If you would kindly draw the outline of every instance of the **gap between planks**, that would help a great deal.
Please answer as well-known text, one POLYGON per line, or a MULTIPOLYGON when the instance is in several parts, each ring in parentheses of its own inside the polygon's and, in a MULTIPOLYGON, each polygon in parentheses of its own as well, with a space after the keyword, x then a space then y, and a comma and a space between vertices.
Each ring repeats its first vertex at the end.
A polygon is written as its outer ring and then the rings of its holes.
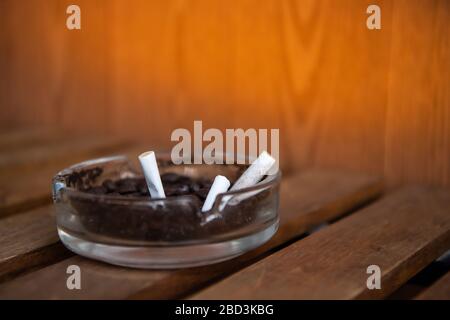
POLYGON ((428 288, 426 289, 415 298, 418 300, 450 300, 450 271, 443 276, 434 283, 428 288))

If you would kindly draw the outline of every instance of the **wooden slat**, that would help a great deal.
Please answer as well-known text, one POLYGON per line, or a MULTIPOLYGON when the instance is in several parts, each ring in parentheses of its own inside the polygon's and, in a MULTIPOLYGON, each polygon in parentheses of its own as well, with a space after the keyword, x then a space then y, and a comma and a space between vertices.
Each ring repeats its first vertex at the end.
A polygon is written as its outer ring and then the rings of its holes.
POLYGON ((48 145, 34 145, 28 148, 11 151, 0 154, 0 174, 13 174, 18 171, 22 174, 26 172, 34 171, 39 167, 57 164, 61 160, 71 159, 75 156, 81 156, 90 155, 95 151, 100 153, 108 152, 127 145, 126 141, 112 138, 98 137, 86 137, 76 138, 68 138, 60 143, 48 145))
POLYGON ((380 194, 381 185, 378 179, 362 175, 355 175, 315 171, 309 171, 297 176, 283 179, 281 190, 280 227, 275 237, 264 246, 235 259, 210 266, 176 270, 136 270, 112 266, 76 256, 2 284, 0 288, 0 298, 64 298, 68 299, 83 298, 173 298, 180 297, 217 279, 233 272, 245 266, 266 254, 277 246, 302 234, 307 230, 328 220, 336 218, 380 194), (73 264, 80 266, 82 274, 82 290, 67 290, 65 286, 67 276, 66 267, 73 264))
POLYGON ((54 131, 47 129, 24 129, 22 130, 17 130, 6 132, 0 134, 0 153, 9 152, 35 144, 42 143, 47 143, 51 141, 62 139, 59 135, 56 135, 54 131))
POLYGON ((427 289, 417 297, 417 299, 422 300, 450 300, 450 272, 448 272, 442 277, 434 283, 431 287, 427 289))
POLYGON ((13 214, 22 212, 44 205, 51 203, 51 185, 52 177, 56 174, 59 169, 63 169, 66 165, 73 164, 61 162, 61 164, 56 170, 56 167, 43 169, 36 172, 31 173, 9 178, 7 179, 3 177, 0 180, 0 218, 13 214))
POLYGON ((450 194, 449 190, 412 187, 395 193, 317 233, 286 248, 268 257, 215 285, 193 296, 196 299, 335 299, 378 298, 387 296, 450 247, 450 194), (368 276, 366 272, 368 265, 378 265, 382 271, 381 290, 368 290, 366 286, 368 276))
POLYGON ((13 217, 2 219, 0 225, 0 242, 2 246, 0 253, 0 282, 5 280, 24 271, 40 265, 58 261, 68 257, 70 254, 58 240, 56 229, 56 221, 53 208, 52 206, 48 206, 25 213, 19 214, 13 217))
POLYGON ((92 158, 119 152, 117 151, 130 144, 123 140, 96 138, 89 139, 83 138, 78 138, 73 141, 61 141, 56 144, 46 144, 32 148, 30 152, 26 147, 16 150, 13 153, 0 154, 0 171, 1 175, 0 180, 0 218, 12 214, 25 211, 51 202, 51 181, 54 175, 60 170, 72 164, 92 158))

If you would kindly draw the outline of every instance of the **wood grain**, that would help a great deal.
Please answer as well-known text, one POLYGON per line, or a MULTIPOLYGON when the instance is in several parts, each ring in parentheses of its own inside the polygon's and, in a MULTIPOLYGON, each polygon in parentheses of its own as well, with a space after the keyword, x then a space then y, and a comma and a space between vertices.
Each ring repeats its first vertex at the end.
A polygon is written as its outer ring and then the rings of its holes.
POLYGON ((2 127, 13 129, 30 126, 64 128, 81 132, 105 133, 108 126, 108 101, 106 91, 108 84, 107 68, 108 38, 105 34, 107 29, 107 18, 104 13, 106 1, 100 0, 81 0, 76 3, 83 9, 82 13, 83 29, 79 31, 69 31, 66 27, 66 8, 71 4, 64 0, 55 0, 44 3, 39 0, 29 0, 26 4, 8 0, 3 2, 0 17, 4 30, 2 40, 2 66, 1 89, 3 93, 0 97, 2 127))
POLYGON ((450 300, 450 272, 449 272, 435 282, 430 288, 428 288, 417 297, 416 299, 423 300, 450 300))
POLYGON ((194 295, 193 299, 331 299, 382 298, 390 294, 428 264, 450 248, 450 193, 448 189, 435 189, 419 187, 411 187, 389 195, 370 206, 262 260, 201 292, 194 295), (381 290, 369 290, 366 286, 368 275, 365 270, 371 265, 378 265, 381 270, 381 290))
POLYGON ((388 90, 387 81, 389 66, 390 27, 391 21, 392 1, 376 2, 382 7, 383 17, 383 28, 381 32, 372 32, 365 28, 366 15, 362 14, 367 7, 363 1, 280 1, 281 10, 280 25, 282 54, 280 58, 284 68, 278 78, 282 80, 278 89, 283 98, 282 110, 288 132, 289 145, 298 146, 290 152, 296 164, 315 165, 322 167, 337 167, 372 172, 382 173, 384 162, 384 145, 383 134, 388 90))
POLYGON ((48 206, 8 218, 2 219, 0 225, 0 240, 2 244, 2 249, 0 252, 0 282, 4 281, 29 269, 62 260, 71 255, 59 242, 56 230, 56 218, 52 206, 48 206))
POLYGON ((381 189, 379 180, 369 176, 319 171, 310 171, 294 177, 285 179, 282 184, 281 191, 280 227, 275 237, 264 246, 238 258, 225 262, 209 266, 176 270, 157 270, 153 271, 135 270, 107 265, 77 256, 52 265, 0 285, 0 298, 20 298, 41 299, 52 298, 75 299, 106 298, 115 299, 128 297, 133 298, 175 298, 180 297, 215 280, 227 275, 260 258, 284 242, 294 239, 313 227, 331 219, 335 219, 353 208, 366 202, 378 195, 381 189), (82 291, 75 290, 71 291, 66 289, 66 268, 73 264, 80 266, 82 273, 82 291), (44 285, 46 289, 42 291, 44 285))
POLYGON ((67 128, 80 132, 103 133, 136 138, 161 148, 171 148, 170 133, 176 128, 191 128, 193 120, 204 120, 204 128, 280 128, 281 159, 293 171, 313 166, 356 170, 385 176, 389 187, 411 182, 450 186, 450 99, 449 80, 450 47, 449 0, 414 0, 376 1, 382 11, 382 29, 373 31, 366 29, 366 9, 371 2, 364 0, 229 0, 199 0, 194 2, 182 0, 81 0, 76 3, 82 8, 82 31, 70 31, 65 28, 67 0, 29 1, 2 0, 0 6, 0 128, 54 127, 67 128))
POLYGON ((406 181, 446 185, 450 185, 450 46, 450 2, 446 1, 423 2, 415 0, 413 1, 400 1, 395 7, 392 30, 391 65, 389 76, 389 82, 388 111, 386 115, 386 135, 385 172, 397 184, 406 181))

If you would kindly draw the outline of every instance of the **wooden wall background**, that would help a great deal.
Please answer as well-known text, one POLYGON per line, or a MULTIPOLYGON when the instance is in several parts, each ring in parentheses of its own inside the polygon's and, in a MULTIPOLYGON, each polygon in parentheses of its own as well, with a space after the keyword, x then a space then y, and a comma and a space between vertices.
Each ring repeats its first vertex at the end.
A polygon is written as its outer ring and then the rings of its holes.
POLYGON ((290 169, 300 169, 306 166, 330 167, 384 174, 391 186, 406 182, 418 182, 450 186, 450 1, 446 0, 333 0, 159 0, 0 0, 0 119, 2 131, 16 128, 54 126, 69 130, 140 138, 152 146, 171 147, 170 134, 175 127, 192 128, 193 120, 202 119, 205 127, 230 128, 280 128, 282 162, 290 169), (65 28, 66 7, 74 2, 82 9, 82 31, 70 31, 65 28), (366 28, 366 9, 369 4, 378 4, 382 10, 382 31, 371 31, 366 28))

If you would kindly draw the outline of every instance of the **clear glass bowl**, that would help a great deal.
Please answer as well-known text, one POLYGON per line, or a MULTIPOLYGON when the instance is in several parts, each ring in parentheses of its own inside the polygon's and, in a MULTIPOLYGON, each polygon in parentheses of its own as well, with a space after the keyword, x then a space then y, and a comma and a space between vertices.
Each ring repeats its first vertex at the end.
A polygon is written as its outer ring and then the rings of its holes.
MULTIPOLYGON (((53 180, 53 198, 56 209, 58 233, 61 240, 68 249, 80 255, 118 265, 139 268, 179 268, 210 264, 233 258, 261 245, 270 239, 278 228, 279 185, 282 172, 265 177, 260 183, 252 187, 218 195, 211 211, 201 212, 202 202, 194 195, 176 196, 163 199, 154 199, 89 193, 84 191, 87 188, 101 185, 107 179, 115 180, 132 177, 142 177, 142 172, 138 163, 129 160, 124 156, 116 156, 87 161, 73 166, 58 173, 53 180)), ((212 179, 219 174, 224 175, 234 182, 245 169, 243 165, 173 165, 168 154, 157 156, 160 173, 173 172, 195 178, 202 177, 212 179)))

